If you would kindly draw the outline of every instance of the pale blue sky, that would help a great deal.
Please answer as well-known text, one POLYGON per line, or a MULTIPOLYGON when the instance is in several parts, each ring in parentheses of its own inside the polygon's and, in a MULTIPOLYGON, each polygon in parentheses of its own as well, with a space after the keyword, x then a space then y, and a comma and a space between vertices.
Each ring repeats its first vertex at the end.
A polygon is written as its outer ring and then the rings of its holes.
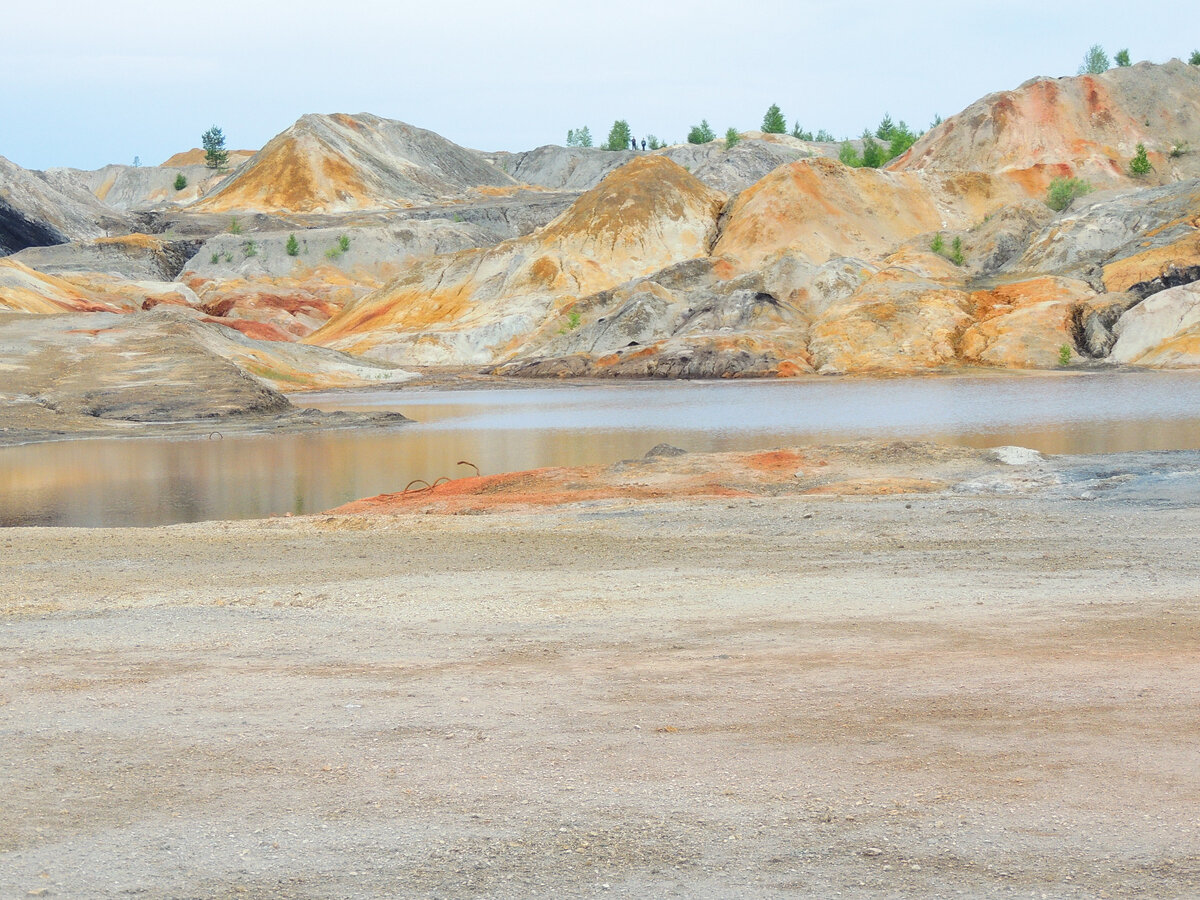
POLYGON ((1100 42, 1111 54, 1128 46, 1135 61, 1185 57, 1200 44, 1200 3, 1079 0, 925 0, 916 4, 787 0, 612 0, 582 5, 542 0, 424 3, 353 0, 247 0, 241 4, 68 0, 16 4, 5 1, 5 43, 0 62, 0 154, 30 169, 66 165, 92 169, 109 162, 154 164, 195 145, 208 125, 220 124, 231 148, 257 148, 306 112, 370 112, 422 126, 475 149, 523 149, 564 141, 567 129, 586 125, 601 140, 615 118, 627 118, 635 134, 682 141, 690 125, 705 117, 715 130, 756 128, 771 102, 809 129, 827 128, 838 137, 856 134, 886 113, 924 129, 936 113, 948 116, 989 92, 1012 88, 1035 75, 1074 75, 1089 45, 1100 42))

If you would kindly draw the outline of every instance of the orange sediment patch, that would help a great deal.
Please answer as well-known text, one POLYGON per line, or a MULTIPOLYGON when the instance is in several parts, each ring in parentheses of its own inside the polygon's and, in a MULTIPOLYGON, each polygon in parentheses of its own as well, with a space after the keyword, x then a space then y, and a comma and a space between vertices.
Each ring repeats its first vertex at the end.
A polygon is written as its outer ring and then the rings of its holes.
POLYGON ((877 495, 932 492, 944 489, 948 482, 929 476, 863 471, 862 459, 851 459, 835 448, 818 459, 807 457, 802 449, 781 449, 754 453, 732 452, 632 460, 610 466, 559 467, 438 481, 431 486, 423 481, 413 482, 406 490, 358 500, 331 511, 337 514, 390 514, 421 513, 453 514, 519 507, 545 507, 599 500, 630 501, 794 495, 877 495))
POLYGON ((1110 292, 1127 291, 1132 285, 1158 278, 1172 267, 1180 268, 1200 265, 1200 231, 1165 246, 1148 250, 1114 262, 1103 268, 1103 282, 1110 292))

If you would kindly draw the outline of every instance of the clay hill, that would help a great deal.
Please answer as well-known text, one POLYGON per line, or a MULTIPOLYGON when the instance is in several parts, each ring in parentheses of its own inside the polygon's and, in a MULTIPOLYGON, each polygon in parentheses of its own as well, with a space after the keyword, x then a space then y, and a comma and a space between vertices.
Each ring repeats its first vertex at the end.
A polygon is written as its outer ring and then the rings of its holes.
POLYGON ((903 171, 981 171, 1014 177, 1034 192, 1043 192, 1052 177, 1076 175, 1100 182, 1127 180, 1129 160, 1143 143, 1158 176, 1167 179, 1200 177, 1200 153, 1178 151, 1200 147, 1200 109, 1196 108, 1200 85, 1200 67, 1173 60, 1163 65, 1141 63, 1095 75, 1053 79, 1036 78, 1013 90, 988 95, 926 134, 891 168, 903 171))
MULTIPOLYGON (((0 162, 0 333, 17 317, 64 314, 126 316, 152 331, 187 323, 225 331, 240 349, 226 360, 275 390, 370 382, 397 367, 450 366, 508 376, 726 377, 947 370, 967 366, 1019 368, 1128 365, 1200 366, 1195 284, 1200 272, 1200 69, 1175 60, 1160 66, 1143 63, 1093 76, 1035 80, 980 100, 932 130, 886 169, 850 168, 837 160, 838 146, 748 131, 733 148, 722 140, 637 152, 547 146, 520 153, 479 153, 409 124, 368 115, 307 115, 256 152, 234 154, 226 171, 205 169, 198 151, 184 151, 160 166, 31 172, 0 162), (1090 190, 1051 210, 1046 186, 1061 175, 1087 180, 1090 190), (1152 170, 1136 176, 1129 168, 1138 144, 1145 145, 1152 170)), ((48 327, 38 341, 67 340, 48 327)))
POLYGON ((460 199, 464 193, 474 188, 515 186, 518 182, 473 153, 432 132, 368 114, 340 115, 308 115, 273 139, 230 178, 195 206, 205 211, 328 212, 405 207, 460 199))

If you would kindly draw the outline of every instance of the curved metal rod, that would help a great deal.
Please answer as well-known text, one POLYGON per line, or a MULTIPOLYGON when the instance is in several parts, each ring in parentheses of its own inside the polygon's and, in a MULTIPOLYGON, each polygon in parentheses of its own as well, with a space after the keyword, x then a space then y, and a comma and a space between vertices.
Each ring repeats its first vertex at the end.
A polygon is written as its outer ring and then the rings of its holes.
POLYGON ((459 460, 456 465, 463 466, 469 466, 474 469, 477 477, 482 477, 478 466, 468 461, 464 460, 459 460))

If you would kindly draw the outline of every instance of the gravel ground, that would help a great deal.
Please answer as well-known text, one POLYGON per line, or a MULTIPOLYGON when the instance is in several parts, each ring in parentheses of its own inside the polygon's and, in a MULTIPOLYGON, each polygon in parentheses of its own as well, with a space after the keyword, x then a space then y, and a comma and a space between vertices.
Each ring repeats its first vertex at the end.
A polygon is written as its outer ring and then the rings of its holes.
POLYGON ((123 530, 15 529, 0 531, 0 897, 579 897, 1198 897, 1200 878, 1200 506, 1159 486, 1153 496, 1127 490, 1087 501, 1068 494, 597 500, 540 511, 471 515, 335 516, 123 530))

